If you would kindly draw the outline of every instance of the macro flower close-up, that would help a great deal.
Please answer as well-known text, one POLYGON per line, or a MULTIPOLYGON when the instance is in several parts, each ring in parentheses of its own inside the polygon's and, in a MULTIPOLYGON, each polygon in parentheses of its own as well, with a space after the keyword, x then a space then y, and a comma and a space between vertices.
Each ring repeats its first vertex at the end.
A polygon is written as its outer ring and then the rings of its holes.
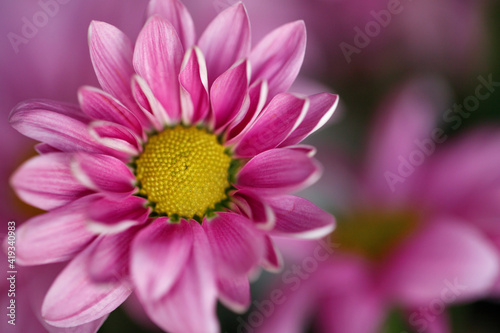
POLYGON ((11 183, 19 197, 29 204, 48 212, 31 219, 17 229, 17 262, 22 265, 39 265, 71 260, 49 288, 42 305, 41 315, 48 324, 60 327, 72 327, 98 320, 116 308, 135 290, 150 319, 165 330, 176 332, 218 332, 215 308, 217 299, 235 311, 244 311, 250 303, 248 276, 261 267, 271 270, 279 270, 280 256, 271 238, 275 234, 302 237, 322 237, 333 230, 334 218, 306 200, 289 194, 313 184, 320 177, 321 167, 313 157, 315 148, 298 143, 328 120, 339 101, 336 95, 321 93, 307 97, 286 92, 299 72, 305 50, 305 28, 302 22, 292 22, 271 32, 252 48, 248 16, 241 2, 221 12, 197 39, 189 13, 180 1, 150 1, 147 20, 134 45, 119 29, 102 22, 92 22, 89 29, 90 55, 101 89, 85 86, 78 90, 79 105, 43 100, 32 100, 18 104, 10 114, 10 123, 19 132, 40 142, 36 147, 40 155, 27 161, 12 176, 11 183))
POLYGON ((500 333, 500 19, 500 3, 486 0, 17 0, 0 2, 0 156, 0 220, 0 268, 4 277, 0 285, 0 333, 500 333))

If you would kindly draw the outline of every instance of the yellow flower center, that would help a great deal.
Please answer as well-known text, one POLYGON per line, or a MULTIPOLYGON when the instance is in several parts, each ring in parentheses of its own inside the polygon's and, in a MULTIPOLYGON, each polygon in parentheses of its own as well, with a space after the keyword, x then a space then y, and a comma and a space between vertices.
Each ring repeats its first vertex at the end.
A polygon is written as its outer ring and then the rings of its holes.
POLYGON ((331 235, 333 242, 339 246, 339 250, 357 254, 373 261, 382 261, 392 250, 409 236, 418 225, 418 216, 413 213, 405 211, 382 212, 372 211, 368 211, 338 218, 338 227, 331 235))
POLYGON ((173 128, 167 129, 158 134, 150 136, 149 140, 145 146, 143 151, 136 161, 136 177, 139 182, 140 194, 145 196, 154 206, 154 211, 161 215, 187 218, 202 217, 209 211, 214 209, 216 205, 227 198, 227 191, 230 186, 229 175, 232 158, 225 152, 225 148, 219 143, 216 136, 202 129, 194 127, 184 127, 179 125, 173 128))

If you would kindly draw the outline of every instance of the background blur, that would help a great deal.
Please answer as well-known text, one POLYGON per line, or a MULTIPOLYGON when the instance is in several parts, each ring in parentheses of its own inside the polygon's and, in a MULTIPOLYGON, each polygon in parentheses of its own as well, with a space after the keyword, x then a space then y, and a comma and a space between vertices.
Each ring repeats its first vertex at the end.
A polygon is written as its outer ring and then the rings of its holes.
MULTIPOLYGON (((343 209, 343 191, 349 191, 341 172, 330 164, 327 160, 344 158, 350 162, 343 167, 355 169, 362 167, 362 158, 369 146, 368 134, 374 126, 380 106, 402 87, 414 79, 424 79, 439 83, 433 93, 444 101, 440 110, 435 110, 437 118, 456 103, 461 103, 476 90, 479 75, 500 83, 500 2, 484 0, 405 0, 243 0, 249 12, 254 44, 267 32, 289 21, 304 19, 308 32, 308 47, 300 79, 295 89, 300 92, 326 90, 340 94, 341 104, 332 122, 308 141, 319 148, 318 159, 327 165, 323 181, 303 194, 337 216, 343 209), (325 192, 325 186, 333 190, 325 192)), ((5 0, 0 3, 0 145, 2 160, 0 164, 1 190, 0 203, 2 226, 10 219, 20 223, 38 212, 20 202, 8 185, 8 179, 20 163, 35 154, 32 142, 11 129, 8 123, 8 113, 20 101, 31 98, 48 98, 76 103, 77 87, 87 84, 97 86, 87 47, 87 29, 91 20, 106 21, 118 27, 134 39, 145 19, 146 0, 57 0, 57 6, 46 5, 55 1, 5 0)), ((483 299, 449 307, 452 332, 500 332, 499 298, 485 296, 483 299)), ((477 109, 464 118, 458 129, 443 127, 449 137, 454 138, 479 126, 497 126, 500 121, 500 90, 481 102, 477 109)), ((132 301, 127 307, 112 313, 99 332, 157 332, 146 320, 132 301)), ((233 0, 184 0, 193 16, 199 33, 217 13, 237 2, 233 0)), ((247 315, 236 315, 220 307, 222 332, 245 332, 241 327, 247 315)), ((280 278, 264 272, 259 281, 253 284, 253 300, 266 299, 266 293, 280 278)), ((403 320, 390 319, 383 332, 413 332, 403 320)), ((315 326, 311 324, 310 332, 315 332, 315 326)), ((297 253, 288 256, 297 260, 297 253)))

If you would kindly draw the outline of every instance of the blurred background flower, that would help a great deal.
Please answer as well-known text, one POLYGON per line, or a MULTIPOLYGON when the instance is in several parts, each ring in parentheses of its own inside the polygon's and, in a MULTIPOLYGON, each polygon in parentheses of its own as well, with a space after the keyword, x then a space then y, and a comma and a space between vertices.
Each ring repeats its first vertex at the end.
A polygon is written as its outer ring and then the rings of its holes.
MULTIPOLYGON (((308 46, 302 76, 315 81, 340 94, 344 108, 343 117, 315 138, 313 143, 320 146, 318 158, 325 166, 323 179, 303 196, 319 199, 343 224, 332 237, 339 246, 334 253, 353 252, 356 259, 334 263, 325 268, 327 282, 336 288, 346 285, 344 293, 356 286, 374 284, 371 261, 353 244, 388 236, 386 228, 370 229, 368 240, 358 229, 367 223, 366 215, 377 208, 376 220, 395 224, 390 230, 399 230, 393 238, 400 239, 404 235, 405 250, 398 250, 404 264, 388 267, 384 274, 391 287, 391 306, 386 305, 387 298, 359 292, 352 294, 351 307, 359 301, 369 307, 384 301, 372 314, 381 324, 380 332, 418 332, 419 326, 408 323, 416 304, 407 300, 425 294, 414 287, 436 270, 419 269, 425 262, 417 258, 427 249, 426 262, 438 265, 438 261, 429 260, 435 241, 451 255, 459 254, 443 246, 462 230, 465 238, 478 237, 483 241, 473 243, 485 250, 478 262, 463 261, 456 267, 461 273, 468 262, 475 268, 490 259, 492 249, 499 249, 500 239, 497 231, 500 196, 495 181, 495 159, 499 150, 497 125, 500 120, 500 88, 493 83, 500 81, 500 3, 484 0, 403 1, 333 0, 244 0, 252 20, 254 44, 268 31, 290 21, 304 18, 308 32, 308 46), (428 130, 442 129, 445 142, 436 144, 436 150, 402 182, 398 180, 399 154, 408 160, 412 150, 402 150, 405 142, 432 137, 428 130), (428 217, 442 212, 466 222, 434 240, 421 226, 432 226, 436 219, 428 217), (422 75, 439 78, 429 88, 421 89, 423 84, 409 83, 408 78, 422 75), (392 172, 393 193, 386 176, 387 170, 392 172), (344 225, 352 225, 354 235, 346 235, 344 225), (419 279, 403 277, 417 270, 419 279), (382 212, 401 212, 405 213, 387 217, 382 212), (476 89, 481 85, 480 95, 486 98, 476 97, 476 89), (485 85, 479 78, 492 83, 485 85)), ((147 0, 21 0, 1 2, 0 7, 1 50, 0 77, 1 152, 5 159, 0 166, 1 188, 0 209, 3 226, 11 218, 20 223, 36 213, 16 199, 8 184, 8 179, 15 168, 34 153, 33 143, 15 132, 7 122, 8 113, 19 102, 28 98, 46 98, 75 102, 77 88, 85 84, 96 85, 87 46, 87 30, 91 19, 106 21, 125 31, 134 40, 143 21, 147 0), (40 26, 29 27, 37 19, 40 26)), ((451 332, 499 332, 498 285, 475 271, 468 276, 470 281, 481 285, 459 302, 447 302, 449 318, 435 323, 449 326, 451 332)), ((223 332, 251 332, 248 322, 257 318, 255 312, 267 317, 259 308, 276 285, 267 274, 253 286, 254 308, 240 317, 221 309, 219 313, 223 332)), ((197 31, 201 31, 216 14, 237 1, 233 0, 183 0, 195 19, 197 31)), ((124 332, 155 331, 150 324, 138 325, 122 311, 112 313, 100 332, 124 332)), ((319 321, 301 330, 314 332, 321 323, 340 325, 343 316, 351 323, 359 323, 361 316, 339 305, 331 320, 319 321)), ((293 264, 309 256, 302 246, 282 244, 288 250, 287 263, 282 274, 273 277, 280 281, 293 264)), ((302 304, 300 310, 313 311, 320 303, 309 297, 309 309, 302 304)), ((494 270, 494 263, 481 265, 480 271, 494 270)), ((141 318, 140 313, 132 304, 133 318, 141 318)), ((316 288, 319 281, 311 278, 306 283, 316 288)), ((288 306, 284 303, 276 306, 276 313, 288 306)), ((288 313, 287 320, 297 319, 288 313)), ((302 296, 290 295, 289 300, 302 296)), ((444 223, 436 223, 438 230, 444 223)))

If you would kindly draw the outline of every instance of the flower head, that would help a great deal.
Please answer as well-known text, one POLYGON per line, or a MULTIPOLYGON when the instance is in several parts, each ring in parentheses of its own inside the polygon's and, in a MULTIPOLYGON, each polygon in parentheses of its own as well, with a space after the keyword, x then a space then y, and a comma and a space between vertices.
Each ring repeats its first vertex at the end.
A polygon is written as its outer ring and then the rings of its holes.
POLYGON ((218 331, 214 308, 217 299, 238 312, 250 305, 248 275, 261 266, 270 270, 280 268, 280 257, 271 239, 272 235, 323 236, 334 228, 333 218, 306 200, 288 194, 311 184, 319 178, 320 166, 314 158, 314 148, 297 144, 329 119, 337 103, 337 96, 324 93, 305 97, 286 92, 298 73, 305 51, 305 31, 303 22, 294 22, 276 29, 251 49, 249 23, 244 5, 239 3, 220 13, 196 41, 191 15, 178 0, 152 1, 149 6, 149 18, 134 44, 116 28, 103 22, 92 22, 89 32, 90 54, 101 88, 83 87, 79 90, 79 105, 37 100, 19 104, 10 116, 11 125, 23 134, 41 142, 36 148, 41 155, 26 162, 13 176, 11 182, 17 193, 24 201, 48 212, 30 220, 19 229, 18 261, 29 266, 71 260, 54 282, 43 301, 42 316, 53 326, 71 327, 95 320, 106 315, 124 301, 134 289, 150 318, 165 330, 176 332, 218 331))

